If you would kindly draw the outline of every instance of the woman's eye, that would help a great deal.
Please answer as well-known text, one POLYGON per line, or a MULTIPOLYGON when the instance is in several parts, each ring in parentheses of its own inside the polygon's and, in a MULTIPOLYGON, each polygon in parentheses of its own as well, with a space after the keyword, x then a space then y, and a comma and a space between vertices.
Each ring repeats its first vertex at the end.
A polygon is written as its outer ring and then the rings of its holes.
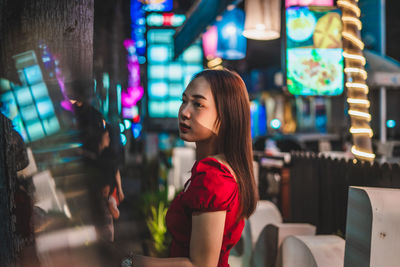
POLYGON ((204 106, 199 103, 199 102, 195 102, 192 104, 196 107, 201 107, 204 106))

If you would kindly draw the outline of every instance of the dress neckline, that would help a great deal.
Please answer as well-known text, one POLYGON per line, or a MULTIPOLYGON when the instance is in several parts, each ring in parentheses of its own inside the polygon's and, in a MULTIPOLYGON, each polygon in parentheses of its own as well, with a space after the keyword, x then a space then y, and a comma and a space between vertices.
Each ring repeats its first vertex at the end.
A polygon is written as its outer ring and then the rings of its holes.
POLYGON ((232 172, 230 167, 229 167, 225 164, 219 160, 211 156, 207 156, 209 157, 206 157, 198 161, 197 164, 201 161, 203 160, 207 160, 210 159, 214 161, 215 162, 219 163, 228 173, 229 174, 232 176, 233 180, 237 183, 237 179, 235 175, 233 173, 233 169, 232 172))

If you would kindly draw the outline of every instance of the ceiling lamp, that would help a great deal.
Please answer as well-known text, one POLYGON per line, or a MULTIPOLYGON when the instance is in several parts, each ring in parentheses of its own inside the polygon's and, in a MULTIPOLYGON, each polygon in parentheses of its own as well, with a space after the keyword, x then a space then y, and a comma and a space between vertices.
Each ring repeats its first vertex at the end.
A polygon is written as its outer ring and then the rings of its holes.
POLYGON ((246 14, 245 27, 243 34, 246 38, 260 40, 269 40, 276 39, 280 37, 281 22, 281 4, 280 0, 245 0, 245 10, 246 14))
POLYGON ((217 56, 223 59, 230 60, 237 60, 242 59, 246 56, 247 40, 243 35, 243 32, 245 20, 245 15, 242 9, 235 8, 225 12, 221 20, 216 23, 218 31, 217 44, 217 56))
POLYGON ((209 60, 216 58, 218 39, 218 31, 216 26, 211 26, 202 36, 202 41, 204 56, 209 60))

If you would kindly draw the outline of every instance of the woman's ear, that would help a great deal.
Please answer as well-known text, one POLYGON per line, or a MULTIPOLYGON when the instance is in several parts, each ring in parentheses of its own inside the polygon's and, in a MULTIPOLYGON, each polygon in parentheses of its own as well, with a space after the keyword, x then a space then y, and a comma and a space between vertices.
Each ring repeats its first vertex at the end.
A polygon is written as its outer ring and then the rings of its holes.
POLYGON ((214 135, 215 133, 218 137, 219 133, 221 122, 219 118, 217 118, 214 124, 214 131, 213 129, 214 135))

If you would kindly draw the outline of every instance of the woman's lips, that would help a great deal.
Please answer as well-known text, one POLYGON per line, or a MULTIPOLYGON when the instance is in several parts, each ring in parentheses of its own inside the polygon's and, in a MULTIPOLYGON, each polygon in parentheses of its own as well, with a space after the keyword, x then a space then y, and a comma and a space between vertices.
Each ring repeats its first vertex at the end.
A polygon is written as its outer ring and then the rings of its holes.
POLYGON ((190 127, 182 123, 180 123, 179 126, 180 131, 184 133, 188 132, 190 129, 190 127))

